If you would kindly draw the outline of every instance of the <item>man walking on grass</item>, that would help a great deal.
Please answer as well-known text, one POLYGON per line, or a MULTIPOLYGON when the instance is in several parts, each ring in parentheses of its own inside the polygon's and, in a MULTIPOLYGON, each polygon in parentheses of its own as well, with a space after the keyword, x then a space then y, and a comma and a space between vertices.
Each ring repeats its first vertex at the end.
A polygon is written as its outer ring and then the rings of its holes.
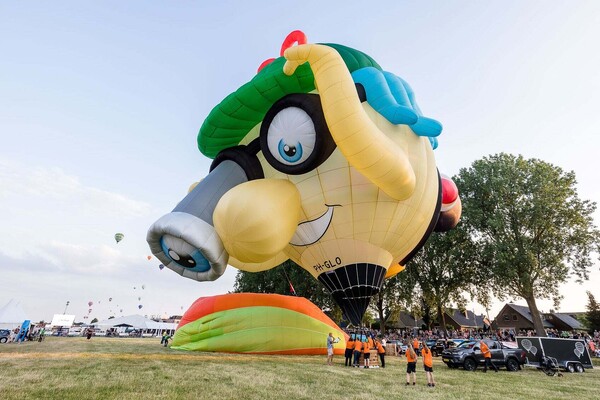
POLYGON ((488 363, 494 370, 496 371, 494 372, 498 372, 498 370, 497 366, 495 366, 491 360, 491 352, 489 348, 486 343, 482 340, 480 342, 480 349, 484 357, 485 365, 484 363, 484 368, 483 373, 487 372, 488 363))

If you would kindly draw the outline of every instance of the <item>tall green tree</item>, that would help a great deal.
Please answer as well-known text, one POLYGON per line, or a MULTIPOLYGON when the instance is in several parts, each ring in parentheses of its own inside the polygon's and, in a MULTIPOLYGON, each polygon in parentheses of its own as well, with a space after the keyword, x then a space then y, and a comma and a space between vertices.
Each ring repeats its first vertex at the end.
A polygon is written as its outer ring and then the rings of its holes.
POLYGON ((407 276, 407 282, 414 287, 420 288, 423 301, 426 305, 434 308, 436 312, 440 326, 446 328, 445 311, 449 303, 464 303, 464 293, 475 293, 475 287, 478 283, 477 264, 477 251, 466 230, 459 225, 454 229, 445 233, 433 233, 424 247, 408 264, 405 272, 407 276))
POLYGON ((369 308, 375 312, 379 318, 381 333, 385 335, 386 325, 392 318, 398 317, 401 310, 407 307, 411 301, 412 293, 412 289, 406 280, 406 275, 403 271, 398 274, 385 280, 380 291, 371 300, 369 308))
POLYGON ((592 332, 598 330, 600 331, 600 306, 591 292, 587 290, 588 300, 586 318, 588 326, 589 331, 592 332))
POLYGON ((484 291, 488 289, 497 297, 502 300, 508 297, 521 297, 527 301, 537 335, 546 336, 536 299, 552 299, 557 306, 562 297, 557 288, 573 274, 578 280, 587 279, 589 270, 592 265, 592 254, 599 248, 600 234, 594 224, 592 215, 596 207, 595 203, 580 199, 577 193, 575 174, 540 160, 502 153, 489 156, 474 162, 471 167, 461 169, 455 181, 461 193, 463 208, 462 224, 468 229, 471 238, 478 247, 477 259, 484 274, 482 279, 489 282, 484 291))
POLYGON ((332 319, 338 323, 340 322, 342 315, 341 309, 337 305, 326 288, 307 271, 290 260, 287 261, 276 267, 269 270, 254 273, 242 271, 237 272, 234 287, 234 292, 269 293, 287 295, 294 295, 291 289, 290 284, 292 285, 297 296, 305 297, 320 308, 329 312, 332 319))

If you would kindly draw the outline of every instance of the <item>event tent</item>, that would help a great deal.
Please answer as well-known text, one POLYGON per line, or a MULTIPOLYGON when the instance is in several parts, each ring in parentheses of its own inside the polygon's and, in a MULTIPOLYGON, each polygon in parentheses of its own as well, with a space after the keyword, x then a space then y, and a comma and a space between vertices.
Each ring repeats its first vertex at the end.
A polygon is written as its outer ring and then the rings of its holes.
POLYGON ((174 331, 177 327, 176 323, 157 322, 144 317, 140 315, 132 315, 109 319, 97 322, 94 325, 98 327, 108 328, 113 327, 129 327, 146 331, 154 330, 156 331, 165 330, 174 331))
POLYGON ((21 326, 24 321, 30 319, 19 303, 13 299, 11 299, 5 306, 0 309, 0 329, 13 329, 21 326))

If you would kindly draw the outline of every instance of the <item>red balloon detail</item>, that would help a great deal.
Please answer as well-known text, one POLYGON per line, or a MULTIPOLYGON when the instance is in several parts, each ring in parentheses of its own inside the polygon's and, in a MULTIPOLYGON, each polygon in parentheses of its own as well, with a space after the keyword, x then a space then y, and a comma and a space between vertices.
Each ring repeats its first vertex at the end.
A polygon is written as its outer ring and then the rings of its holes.
POLYGON ((257 70, 257 74, 258 73, 265 67, 271 63, 276 59, 274 58, 269 58, 261 63, 257 70))
POLYGON ((282 44, 280 52, 280 56, 283 56, 285 51, 289 48, 295 43, 302 45, 307 43, 307 38, 303 31, 296 30, 289 33, 284 40, 282 44))
POLYGON ((456 185, 452 179, 442 177, 441 181, 442 185, 442 204, 449 204, 454 202, 458 197, 458 189, 456 185))
POLYGON ((149 260, 151 260, 152 256, 148 255, 147 258, 149 260))

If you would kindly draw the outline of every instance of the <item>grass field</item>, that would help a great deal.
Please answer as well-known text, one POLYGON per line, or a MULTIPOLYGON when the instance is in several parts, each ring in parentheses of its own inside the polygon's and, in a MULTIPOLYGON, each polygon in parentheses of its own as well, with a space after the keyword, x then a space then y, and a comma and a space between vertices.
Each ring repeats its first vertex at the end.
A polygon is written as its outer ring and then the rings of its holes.
POLYGON ((388 355, 385 369, 356 369, 343 367, 343 357, 336 356, 334 367, 325 365, 325 356, 264 356, 206 353, 193 353, 170 350, 159 345, 159 339, 102 338, 96 336, 89 341, 84 338, 49 338, 43 343, 0 344, 0 400, 29 398, 42 399, 203 399, 460 399, 600 399, 600 367, 582 374, 565 374, 563 378, 545 376, 542 372, 532 369, 512 373, 502 370, 498 373, 467 372, 463 370, 449 370, 438 357, 434 362, 435 388, 427 388, 421 360, 418 365, 417 386, 405 387, 405 360, 388 355))

